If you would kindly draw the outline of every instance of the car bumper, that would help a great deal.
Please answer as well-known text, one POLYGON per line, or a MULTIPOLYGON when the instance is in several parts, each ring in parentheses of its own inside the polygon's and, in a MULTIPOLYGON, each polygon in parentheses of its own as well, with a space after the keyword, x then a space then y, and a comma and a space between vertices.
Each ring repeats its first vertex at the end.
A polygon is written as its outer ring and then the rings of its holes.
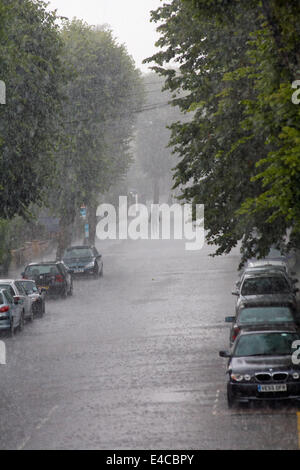
POLYGON ((274 392, 258 392, 258 383, 248 384, 239 384, 230 382, 228 385, 228 390, 231 396, 235 401, 240 402, 256 401, 275 400, 300 400, 300 382, 285 382, 287 389, 286 391, 274 392))
POLYGON ((8 318, 5 318, 1 319, 0 317, 0 330, 5 330, 10 329, 11 325, 11 320, 8 316, 8 318))
MULTIPOLYGON (((73 270, 72 275, 73 278, 85 277, 94 276, 96 273, 95 268, 89 268, 85 269, 80 270, 82 271, 73 270)), ((72 267, 71 269, 73 269, 72 267)))
POLYGON ((63 294, 65 290, 65 286, 64 284, 60 285, 53 285, 48 287, 44 286, 42 287, 45 288, 45 295, 48 296, 58 296, 63 294))

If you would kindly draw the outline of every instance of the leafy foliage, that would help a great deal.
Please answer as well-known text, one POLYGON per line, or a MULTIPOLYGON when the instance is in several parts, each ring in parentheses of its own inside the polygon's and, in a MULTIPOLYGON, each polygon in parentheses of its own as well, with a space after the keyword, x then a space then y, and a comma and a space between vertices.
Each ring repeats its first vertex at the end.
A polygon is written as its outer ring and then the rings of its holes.
POLYGON ((0 134, 1 138, 0 159, 0 209, 2 218, 11 218, 16 214, 26 216, 29 203, 41 201, 41 193, 44 186, 48 184, 49 179, 52 175, 54 164, 53 151, 57 143, 63 97, 61 93, 61 86, 66 79, 61 57, 62 44, 56 24, 56 14, 47 12, 45 3, 28 0, 2 0, 0 14, 6 14, 3 19, 0 54, 1 78, 6 84, 7 92, 7 104, 0 107, 0 134))
POLYGON ((278 0, 249 1, 231 0, 173 0, 152 13, 152 20, 159 24, 160 38, 157 43, 161 50, 145 62, 156 62, 153 69, 165 78, 165 87, 174 93, 174 101, 185 112, 194 112, 191 122, 173 124, 171 143, 181 158, 174 175, 176 185, 182 188, 182 198, 197 203, 205 203, 206 225, 208 242, 218 246, 216 254, 228 253, 241 239, 243 260, 254 255, 264 256, 272 245, 282 245, 289 231, 291 245, 299 246, 299 110, 291 101, 292 90, 291 83, 299 67, 298 39, 299 35, 299 6, 297 1, 285 2, 278 0))

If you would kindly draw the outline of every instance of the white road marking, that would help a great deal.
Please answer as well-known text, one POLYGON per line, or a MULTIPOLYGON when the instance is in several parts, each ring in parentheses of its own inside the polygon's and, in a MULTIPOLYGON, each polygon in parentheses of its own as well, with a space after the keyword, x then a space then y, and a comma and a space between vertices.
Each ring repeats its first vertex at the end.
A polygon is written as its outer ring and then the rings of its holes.
MULTIPOLYGON (((53 408, 51 408, 47 415, 36 425, 35 430, 40 430, 49 420, 58 407, 56 404, 53 408)), ((32 433, 31 435, 26 437, 19 447, 18 446, 17 450, 23 450, 31 439, 32 437, 32 433)))

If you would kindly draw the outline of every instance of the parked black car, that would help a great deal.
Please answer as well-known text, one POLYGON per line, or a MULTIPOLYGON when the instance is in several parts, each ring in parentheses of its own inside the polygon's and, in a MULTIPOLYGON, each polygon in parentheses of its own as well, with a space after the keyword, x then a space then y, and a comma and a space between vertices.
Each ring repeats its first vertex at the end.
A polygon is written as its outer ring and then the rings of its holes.
POLYGON ((237 286, 237 290, 232 292, 232 294, 237 296, 236 311, 239 309, 241 304, 248 304, 253 303, 257 304, 261 302, 267 302, 271 305, 280 303, 291 306, 296 312, 297 308, 296 294, 299 289, 296 289, 283 272, 276 270, 260 273, 246 273, 243 277, 240 286, 237 286))
POLYGON ((247 304, 241 304, 235 316, 229 316, 225 318, 225 323, 231 323, 229 338, 230 347, 232 346, 239 333, 244 329, 250 327, 257 327, 258 329, 264 326, 275 326, 279 327, 292 326, 299 329, 300 321, 299 315, 288 305, 284 305, 280 303, 276 305, 274 301, 271 306, 266 301, 265 304, 257 304, 253 303, 247 306, 247 304))
POLYGON ((219 356, 229 358, 227 369, 228 380, 227 385, 227 396, 228 406, 231 407, 235 403, 248 403, 250 401, 288 399, 300 400, 300 365, 294 359, 294 354, 299 346, 300 336, 298 330, 292 326, 282 329, 266 327, 259 330, 250 328, 242 330, 234 343, 233 348, 229 351, 220 351, 219 356))
POLYGON ((45 313, 45 301, 46 293, 45 289, 37 287, 35 281, 31 280, 26 280, 22 279, 24 280, 18 281, 21 283, 25 290, 27 295, 31 298, 32 302, 32 308, 34 315, 38 315, 43 316, 45 313))
POLYGON ((72 246, 66 249, 63 256, 63 261, 67 267, 71 270, 74 275, 79 276, 92 276, 96 278, 103 276, 103 261, 102 256, 97 250, 94 246, 84 245, 80 245, 78 246, 72 246))
POLYGON ((72 275, 62 261, 51 261, 49 262, 32 263, 27 266, 22 274, 23 279, 34 280, 37 287, 46 291, 47 295, 56 296, 60 296, 64 298, 73 293, 73 282, 72 275))

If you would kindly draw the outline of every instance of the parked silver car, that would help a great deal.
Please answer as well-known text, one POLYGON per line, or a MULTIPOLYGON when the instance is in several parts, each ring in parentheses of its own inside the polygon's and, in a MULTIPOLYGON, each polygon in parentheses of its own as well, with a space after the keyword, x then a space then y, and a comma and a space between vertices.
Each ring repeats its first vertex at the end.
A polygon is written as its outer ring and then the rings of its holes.
POLYGON ((25 290, 27 295, 31 299, 32 307, 31 307, 34 314, 37 315, 43 316, 45 313, 45 305, 46 293, 45 289, 39 288, 36 285, 35 281, 33 280, 25 280, 24 279, 16 281, 21 284, 25 290))
POLYGON ((24 318, 32 321, 34 319, 34 315, 32 307, 32 299, 27 295, 25 290, 20 281, 15 280, 11 279, 0 279, 0 288, 6 289, 14 299, 19 301, 22 306, 23 310, 24 318))
POLYGON ((2 288, 0 291, 0 329, 1 331, 5 330, 10 331, 11 335, 14 335, 15 330, 17 327, 21 331, 24 325, 24 310, 22 305, 19 300, 13 298, 7 290, 2 288))

